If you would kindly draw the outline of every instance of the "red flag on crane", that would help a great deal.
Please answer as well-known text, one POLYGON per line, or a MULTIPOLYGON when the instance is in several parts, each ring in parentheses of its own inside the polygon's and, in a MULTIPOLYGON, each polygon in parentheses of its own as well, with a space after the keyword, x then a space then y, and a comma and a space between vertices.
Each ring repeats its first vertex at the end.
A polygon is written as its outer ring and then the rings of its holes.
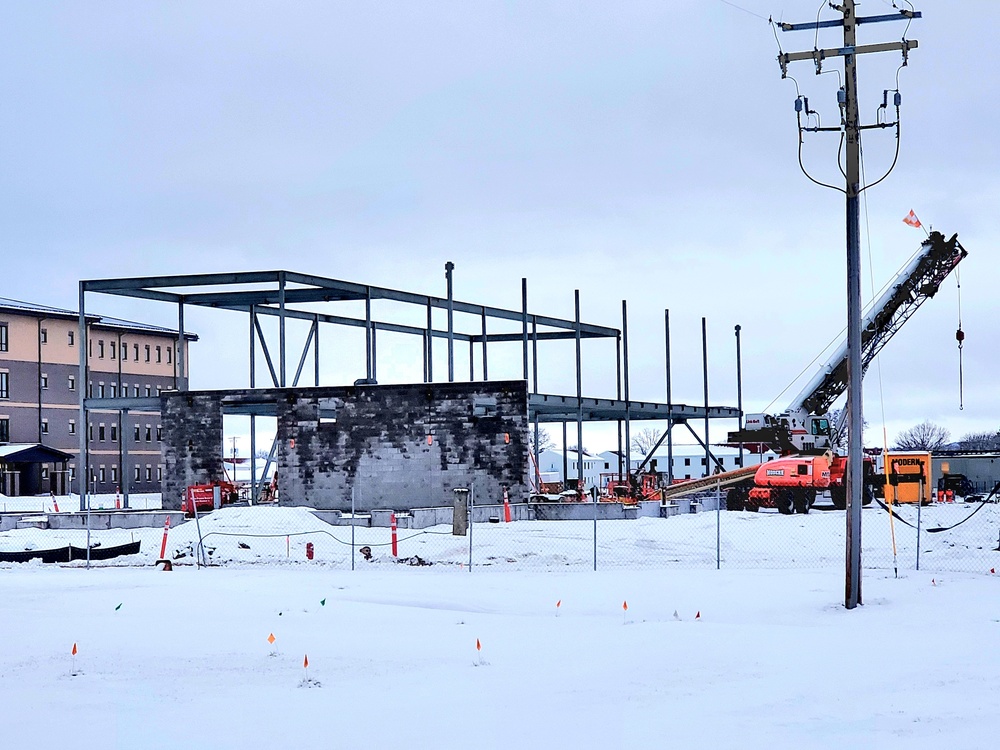
POLYGON ((912 209, 911 209, 907 215, 902 221, 909 226, 916 228, 920 228, 922 225, 920 221, 912 209))

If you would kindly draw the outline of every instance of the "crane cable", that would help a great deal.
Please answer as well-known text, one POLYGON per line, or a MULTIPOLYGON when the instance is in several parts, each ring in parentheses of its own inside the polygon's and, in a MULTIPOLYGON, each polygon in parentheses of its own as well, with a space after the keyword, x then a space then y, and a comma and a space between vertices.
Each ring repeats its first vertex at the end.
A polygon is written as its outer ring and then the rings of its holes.
MULTIPOLYGON (((883 383, 881 365, 881 357, 876 355, 875 360, 879 393, 879 400, 882 423, 884 488, 889 488, 889 467, 886 458, 888 454, 888 448, 883 383)), ((868 261, 869 278, 873 304, 876 297, 872 250, 870 234, 870 223, 868 209, 867 192, 863 192, 861 197, 864 208, 868 261)), ((894 519, 898 517, 892 509, 895 491, 890 495, 886 492, 889 503, 888 508, 882 506, 888 511, 895 578, 898 578, 898 555, 894 519)), ((865 180, 865 166, 863 142, 859 136, 859 149, 862 184, 865 180)))
POLYGON ((965 335, 962 325, 961 291, 960 270, 956 267, 955 269, 958 295, 958 327, 956 333, 956 338, 958 347, 959 371, 959 396, 960 402, 959 406, 960 410, 964 410, 964 383, 963 360, 963 346, 965 335))

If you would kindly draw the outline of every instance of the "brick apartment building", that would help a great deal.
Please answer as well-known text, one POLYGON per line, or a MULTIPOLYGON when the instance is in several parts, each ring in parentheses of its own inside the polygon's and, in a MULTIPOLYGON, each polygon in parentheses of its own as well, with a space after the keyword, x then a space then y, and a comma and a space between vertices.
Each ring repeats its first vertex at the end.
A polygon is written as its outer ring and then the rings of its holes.
MULTIPOLYGON (((88 411, 90 425, 79 426, 79 388, 87 387, 87 395, 95 398, 148 397, 178 386, 177 331, 98 315, 87 315, 88 378, 85 385, 79 371, 79 320, 77 312, 0 298, 0 493, 22 495, 79 492, 77 469, 81 429, 88 429, 90 492, 159 492, 162 478, 161 431, 159 412, 88 411), (4 454, 36 443, 55 451, 31 453, 30 462, 4 464, 4 454)), ((184 363, 189 362, 186 347, 196 336, 185 333, 184 363)))

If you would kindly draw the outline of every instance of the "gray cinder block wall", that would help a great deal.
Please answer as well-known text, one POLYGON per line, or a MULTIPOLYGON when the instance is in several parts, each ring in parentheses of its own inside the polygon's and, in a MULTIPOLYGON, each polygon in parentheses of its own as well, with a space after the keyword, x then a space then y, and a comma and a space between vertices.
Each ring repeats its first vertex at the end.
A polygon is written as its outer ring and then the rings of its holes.
POLYGON ((528 441, 527 390, 525 381, 491 381, 487 382, 198 392, 165 395, 164 430, 165 487, 179 499, 184 487, 221 476, 221 416, 214 441, 206 432, 206 411, 221 414, 222 399, 233 406, 241 400, 274 402, 277 410, 277 464, 280 504, 302 505, 325 509, 350 510, 352 490, 358 511, 380 508, 407 509, 451 505, 454 488, 474 485, 477 503, 501 503, 505 485, 513 501, 527 497, 528 441))
POLYGON ((173 392, 161 396, 161 418, 163 427, 161 449, 164 465, 164 474, 162 488, 162 508, 167 509, 179 509, 188 486, 223 478, 223 426, 220 394, 214 393, 173 392))

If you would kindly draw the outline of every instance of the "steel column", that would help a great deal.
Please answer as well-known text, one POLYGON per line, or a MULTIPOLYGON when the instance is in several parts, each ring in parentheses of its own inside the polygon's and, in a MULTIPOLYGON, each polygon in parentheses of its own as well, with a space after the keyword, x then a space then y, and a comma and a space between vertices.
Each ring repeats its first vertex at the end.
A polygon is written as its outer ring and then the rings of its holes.
POLYGON ((711 454, 709 448, 710 443, 708 410, 709 406, 708 360, 707 355, 707 322, 705 316, 702 319, 702 343, 703 365, 703 379, 704 397, 705 417, 704 422, 706 455, 705 460, 705 476, 709 476, 710 472, 710 464, 711 454))
POLYGON ((668 469, 668 485, 673 483, 673 442, 672 438, 673 414, 671 379, 671 360, 670 331, 669 308, 665 312, 665 360, 667 415, 668 420, 667 431, 668 469))
POLYGON ((630 394, 628 352, 628 331, 627 304, 626 300, 622 300, 622 322, 623 360, 625 412, 625 442, 626 470, 631 482, 632 471, 631 466, 631 445, 630 422, 630 394))
MULTIPOLYGON (((523 371, 523 378, 526 382, 529 376, 528 361, 528 302, 527 279, 522 277, 522 349, 523 371)), ((579 321, 577 321, 577 339, 579 339, 579 321)))
POLYGON ((286 321, 285 317, 286 299, 286 288, 285 273, 280 271, 279 276, 279 355, 280 387, 284 388, 286 385, 286 321))
POLYGON ((448 378, 449 382, 454 382, 454 322, 453 318, 454 314, 453 279, 454 262, 448 261, 445 266, 446 274, 447 296, 447 321, 448 343, 448 378))
POLYGON ((739 444, 739 456, 738 461, 741 468, 744 466, 744 444, 742 438, 742 434, 744 421, 743 417, 742 396, 741 344, 741 325, 735 325, 736 351, 737 379, 737 388, 739 419, 738 425, 741 436, 739 444))
POLYGON ((488 356, 487 325, 487 317, 485 307, 483 307, 481 316, 482 332, 482 359, 483 379, 484 381, 488 380, 488 356))

